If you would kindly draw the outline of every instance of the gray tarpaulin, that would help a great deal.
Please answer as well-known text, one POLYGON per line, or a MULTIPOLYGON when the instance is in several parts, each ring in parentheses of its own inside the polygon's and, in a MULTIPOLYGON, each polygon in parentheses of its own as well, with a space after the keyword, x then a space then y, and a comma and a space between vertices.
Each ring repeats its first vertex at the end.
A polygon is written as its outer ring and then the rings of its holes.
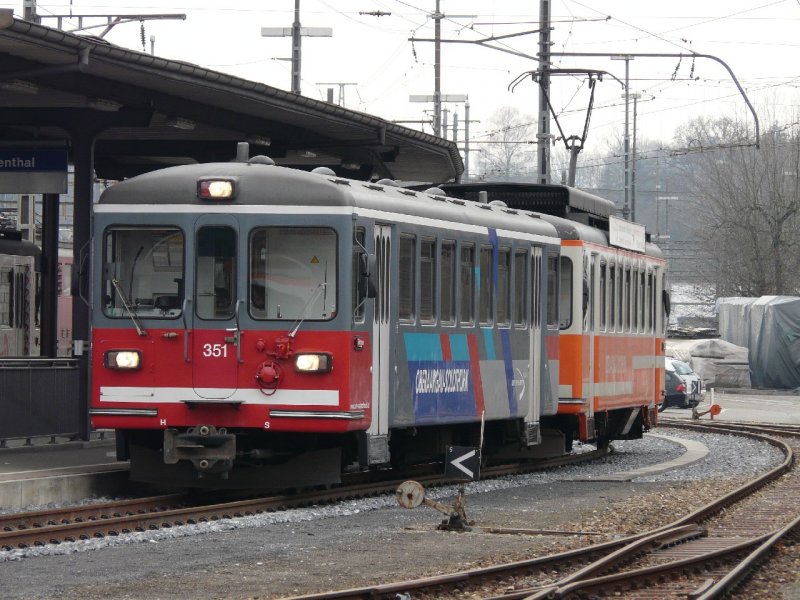
POLYGON ((752 384, 754 388, 793 389, 800 387, 800 298, 792 296, 764 296, 760 298, 722 298, 718 300, 719 320, 719 331, 722 339, 748 348, 752 384))

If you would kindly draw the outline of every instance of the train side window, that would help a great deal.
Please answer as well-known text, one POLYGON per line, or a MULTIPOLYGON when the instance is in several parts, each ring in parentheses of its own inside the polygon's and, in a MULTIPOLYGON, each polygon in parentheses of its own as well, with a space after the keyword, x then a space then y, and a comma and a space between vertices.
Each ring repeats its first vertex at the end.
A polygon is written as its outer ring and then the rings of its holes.
POLYGON ((570 327, 572 323, 573 275, 573 264, 570 258, 563 256, 560 259, 559 296, 559 329, 566 329, 570 327))
POLYGON ((442 325, 455 325, 456 317, 456 245, 454 240, 443 240, 441 246, 440 260, 441 308, 441 312, 440 317, 442 325))
POLYGON ((475 283, 475 247, 471 244, 462 244, 460 254, 460 324, 470 326, 474 325, 475 319, 474 313, 475 283))
POLYGON ((479 323, 483 325, 491 324, 493 321, 493 296, 494 292, 492 284, 492 273, 494 265, 494 249, 490 246, 483 246, 480 248, 479 283, 479 323))
POLYGON ((420 321, 429 324, 436 322, 436 240, 433 238, 424 238, 421 240, 420 273, 420 321))
POLYGON ((517 249, 514 254, 514 291, 513 295, 514 315, 514 326, 522 326, 526 325, 527 306, 526 301, 527 296, 526 292, 528 287, 527 274, 527 261, 528 249, 521 250, 517 249))
POLYGON ((639 292, 640 302, 638 314, 639 329, 644 333, 646 330, 645 319, 647 296, 646 298, 645 275, 644 271, 639 271, 639 292))
POLYGON ((607 306, 607 266, 604 262, 600 265, 599 297, 600 327, 601 331, 607 331, 607 318, 606 314, 607 306))
POLYGON ((413 322, 415 318, 415 278, 416 256, 416 240, 415 236, 403 233, 400 237, 400 246, 399 261, 400 265, 399 272, 398 292, 399 298, 399 317, 401 321, 409 322, 413 322))
POLYGON ((609 324, 608 331, 616 331, 617 320, 616 315, 617 315, 616 290, 617 285, 616 278, 616 269, 614 264, 610 264, 608 273, 609 277, 608 293, 609 307, 609 324))
POLYGON ((559 304, 558 300, 559 296, 559 257, 555 256, 549 256, 547 262, 547 326, 558 327, 559 321, 559 304))
POLYGON ((498 257, 497 290, 497 325, 507 327, 510 325, 511 311, 511 252, 510 248, 499 248, 498 257))
POLYGON ((623 319, 625 311, 625 297, 622 292, 624 288, 624 282, 622 278, 622 265, 618 263, 617 268, 617 331, 625 331, 625 323, 623 319))
POLYGON ((333 229, 318 227, 264 227, 253 230, 250 241, 249 260, 250 313, 254 318, 276 320, 328 320, 333 318, 337 311, 337 234, 333 229))
POLYGON ((654 296, 654 282, 652 271, 647 273, 647 295, 648 299, 647 322, 647 329, 648 333, 652 333, 654 329, 654 311, 655 307, 654 296))
POLYGON ((127 319, 133 314, 139 317, 156 318, 175 318, 180 315, 184 296, 184 234, 177 228, 119 226, 110 228, 104 233, 103 296, 103 311, 106 316, 127 319))
POLYGON ((541 309, 542 305, 541 290, 542 266, 542 256, 538 249, 534 249, 531 268, 531 324, 538 329, 541 325, 541 309))
POLYGON ((624 272, 624 279, 623 300, 624 304, 623 323, 623 328, 625 331, 629 331, 631 322, 630 318, 631 316, 631 272, 629 267, 627 267, 624 272))
POLYGON ((635 332, 639 330, 639 270, 635 268, 631 270, 631 331, 635 332))
POLYGON ((595 327, 594 309, 595 305, 595 282, 596 278, 595 267, 597 259, 596 255, 592 253, 587 262, 585 258, 584 269, 585 269, 583 282, 584 288, 583 292, 584 320, 584 331, 595 332, 595 327))

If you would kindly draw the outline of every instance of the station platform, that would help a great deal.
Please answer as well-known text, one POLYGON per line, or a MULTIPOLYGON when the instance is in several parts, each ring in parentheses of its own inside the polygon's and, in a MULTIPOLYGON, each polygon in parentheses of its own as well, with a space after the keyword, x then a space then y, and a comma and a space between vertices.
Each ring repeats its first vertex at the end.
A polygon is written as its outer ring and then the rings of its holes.
POLYGON ((80 441, 56 440, 54 444, 42 439, 27 445, 24 440, 8 441, 6 447, 0 449, 0 509, 18 510, 27 507, 78 501, 82 499, 102 496, 116 493, 123 487, 128 478, 128 463, 116 461, 115 439, 111 437, 80 441))

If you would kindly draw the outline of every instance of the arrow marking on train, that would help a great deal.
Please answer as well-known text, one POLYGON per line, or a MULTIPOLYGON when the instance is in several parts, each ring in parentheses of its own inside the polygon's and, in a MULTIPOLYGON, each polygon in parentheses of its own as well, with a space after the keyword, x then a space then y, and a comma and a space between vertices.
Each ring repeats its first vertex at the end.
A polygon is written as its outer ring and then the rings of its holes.
POLYGON ((452 461, 451 460, 451 464, 463 472, 472 479, 474 476, 473 472, 466 468, 462 463, 468 459, 476 455, 476 450, 473 450, 456 459, 452 461))

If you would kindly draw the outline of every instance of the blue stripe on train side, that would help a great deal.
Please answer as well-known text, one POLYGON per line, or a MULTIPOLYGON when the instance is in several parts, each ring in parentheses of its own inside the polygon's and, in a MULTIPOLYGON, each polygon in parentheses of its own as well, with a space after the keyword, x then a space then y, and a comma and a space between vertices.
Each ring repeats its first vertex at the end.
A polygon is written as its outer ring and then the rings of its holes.
POLYGON ((500 329, 501 343, 503 350, 503 359, 504 363, 510 415, 517 415, 517 399, 513 388, 514 372, 510 341, 510 331, 507 329, 500 329))

